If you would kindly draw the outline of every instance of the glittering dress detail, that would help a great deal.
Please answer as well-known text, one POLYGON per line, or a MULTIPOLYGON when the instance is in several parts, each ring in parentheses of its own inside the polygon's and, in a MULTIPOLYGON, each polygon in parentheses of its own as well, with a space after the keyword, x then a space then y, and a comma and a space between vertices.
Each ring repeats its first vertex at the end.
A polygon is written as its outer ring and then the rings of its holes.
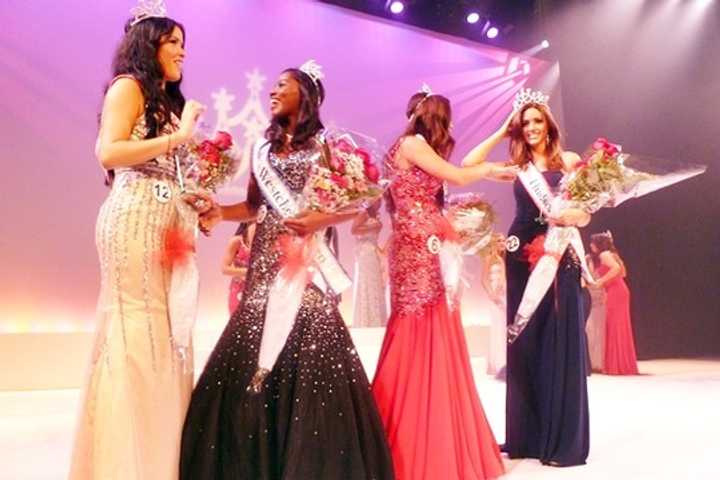
MULTIPOLYGON (((245 287, 245 276, 238 276, 232 278, 230 283, 228 303, 229 313, 232 315, 239 305, 242 294, 245 287)), ((233 266, 237 268, 247 268, 249 259, 247 248, 242 245, 240 245, 234 258, 233 259, 233 266)))
MULTIPOLYGON (((355 249, 356 253, 353 302, 354 306, 353 327, 380 327, 385 326, 387 319, 386 299, 382 268, 382 259, 378 251, 378 230, 361 234, 355 236, 356 244, 355 249)), ((372 219, 368 221, 378 222, 372 219)))
POLYGON ((470 366, 469 357, 459 312, 448 307, 441 275, 439 259, 433 247, 433 238, 441 236, 443 217, 435 198, 442 187, 442 181, 415 167, 404 170, 395 165, 396 146, 390 153, 388 160, 392 176, 390 190, 394 207, 389 260, 392 305, 390 317, 373 385, 373 390, 387 433, 397 478, 403 480, 472 480, 494 478, 502 474, 504 470, 498 447, 481 405, 470 366))
MULTIPOLYGON (((147 480, 176 480, 178 473, 179 451, 182 426, 190 396, 193 377, 191 355, 184 369, 173 348, 167 301, 171 271, 161 264, 163 232, 179 220, 173 200, 180 193, 175 181, 175 168, 171 159, 162 156, 135 167, 118 169, 110 193, 100 209, 96 229, 96 242, 100 260, 101 290, 98 305, 98 324, 89 377, 84 393, 69 478, 73 480, 147 480), (167 198, 157 199, 154 189, 159 184, 165 185, 167 198)), ((140 141, 147 135, 144 117, 137 119, 131 139, 140 141)))
MULTIPOLYGON (((542 300, 522 334, 507 350, 506 440, 505 449, 511 458, 536 458, 547 464, 567 466, 585 464, 589 449, 589 424, 587 386, 587 353, 580 279, 580 261, 571 246, 563 255, 553 285, 542 300)), ((513 322, 528 281, 530 269, 525 247, 547 231, 547 224, 539 219, 540 213, 520 181, 516 180, 513 187, 516 204, 516 214, 508 234, 508 240, 515 239, 514 248, 506 253, 507 311, 507 323, 513 322)), ((562 177, 561 171, 547 171, 542 174, 551 186, 556 186, 562 177)))
MULTIPOLYGON (((265 200, 252 179, 247 200, 256 206, 267 205, 268 213, 255 232, 244 293, 239 307, 232 316, 209 359, 193 394, 183 433, 180 478, 184 480, 229 479, 235 480, 302 479, 384 480, 393 478, 391 460, 382 426, 364 370, 346 327, 333 301, 314 285, 308 286, 291 333, 261 392, 257 394, 247 393, 246 388, 256 370, 269 288, 280 267, 275 246, 279 234, 288 233, 279 216, 265 200)), ((299 193, 303 188, 309 166, 316 156, 314 151, 298 151, 284 159, 270 154, 270 164, 294 192, 299 193)))

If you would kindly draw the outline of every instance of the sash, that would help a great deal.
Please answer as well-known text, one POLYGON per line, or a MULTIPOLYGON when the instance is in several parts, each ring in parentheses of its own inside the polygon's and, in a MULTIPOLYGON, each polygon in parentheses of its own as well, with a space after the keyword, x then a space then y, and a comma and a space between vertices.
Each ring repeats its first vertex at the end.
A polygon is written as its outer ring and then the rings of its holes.
MULTIPOLYGON (((266 199, 282 218, 290 218, 296 216, 301 210, 300 206, 293 193, 287 186, 271 166, 268 159, 269 145, 263 138, 257 140, 253 147, 252 160, 252 169, 260 189, 266 199)), ((313 259, 314 266, 319 270, 323 278, 336 295, 351 287, 352 282, 322 238, 322 232, 318 232, 319 239, 313 259)))
POLYGON ((528 163, 525 169, 521 169, 518 173, 518 177, 533 201, 543 215, 547 217, 551 217, 554 196, 551 191, 550 187, 540 171, 535 166, 533 163, 528 163))
MULTIPOLYGON (((562 201, 553 194, 549 185, 542 174, 533 163, 527 163, 526 168, 519 171, 518 177, 534 203, 543 215, 551 217, 562 209, 562 201)), ((588 282, 593 283, 593 278, 586 263, 584 246, 578 230, 574 227, 569 227, 549 225, 545 250, 562 255, 568 245, 572 245, 580 260, 582 272, 588 282), (563 229, 562 233, 554 230, 563 229)))

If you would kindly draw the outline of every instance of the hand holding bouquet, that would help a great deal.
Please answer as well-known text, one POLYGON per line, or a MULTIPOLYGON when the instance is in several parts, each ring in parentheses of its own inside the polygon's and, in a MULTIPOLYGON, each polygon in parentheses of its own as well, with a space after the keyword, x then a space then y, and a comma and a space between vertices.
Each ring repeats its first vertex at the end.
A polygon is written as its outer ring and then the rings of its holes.
POLYGON ((230 134, 220 130, 211 138, 201 133, 197 134, 187 146, 187 158, 189 165, 186 174, 187 178, 199 188, 208 191, 214 192, 234 177, 240 165, 241 155, 230 134))
POLYGON ((461 246, 464 255, 473 255, 479 253, 490 247, 495 219, 495 213, 491 205, 482 199, 481 195, 474 193, 465 193, 451 196, 448 201, 446 216, 456 235, 456 239, 461 246))

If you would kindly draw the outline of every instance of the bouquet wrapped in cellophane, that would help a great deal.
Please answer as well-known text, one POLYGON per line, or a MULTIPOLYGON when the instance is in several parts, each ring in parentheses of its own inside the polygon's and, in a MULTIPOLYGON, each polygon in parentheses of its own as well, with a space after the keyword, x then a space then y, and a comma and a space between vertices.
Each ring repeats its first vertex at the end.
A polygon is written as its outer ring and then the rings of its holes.
POLYGON ((629 199, 639 197, 703 173, 707 167, 701 166, 689 166, 632 154, 623 153, 620 146, 610 143, 606 138, 598 138, 585 153, 582 160, 575 170, 564 177, 561 183, 561 192, 560 199, 565 206, 573 206, 581 208, 591 214, 603 207, 615 207, 629 199))
POLYGON ((211 192, 215 192, 233 178, 238 170, 241 162, 242 153, 235 143, 233 138, 228 132, 218 131, 211 137, 200 130, 185 147, 187 170, 184 177, 189 181, 189 188, 199 188, 211 192))
POLYGON ((324 136, 322 161, 312 166, 303 193, 303 203, 305 208, 326 213, 334 213, 366 207, 382 196, 387 182, 381 179, 380 171, 376 165, 383 157, 384 151, 374 140, 354 132, 335 131, 324 136))
POLYGON ((495 213, 493 208, 487 201, 483 200, 481 195, 476 193, 465 193, 450 196, 447 201, 445 215, 456 235, 456 241, 461 245, 463 255, 469 255, 482 254, 489 247, 492 237, 495 218, 495 213))
MULTIPOLYGON (((197 309, 199 282, 199 274, 195 259, 195 244, 197 236, 198 215, 195 209, 186 203, 181 197, 176 196, 175 207, 178 213, 178 220, 164 232, 161 261, 170 271, 170 283, 168 295, 168 305, 174 345, 185 366, 197 309)), ((175 158, 179 184, 184 193, 200 189, 215 192, 219 186, 230 180, 237 170, 241 157, 229 133, 217 132, 211 139, 201 128, 189 143, 175 150, 175 158)), ((196 203, 195 208, 202 207, 196 203)))
POLYGON ((462 283, 469 283, 463 279, 464 255, 483 255, 490 250, 495 219, 495 214, 492 206, 477 193, 465 193, 450 196, 447 200, 442 228, 444 240, 438 252, 448 303, 451 308, 459 308, 460 304, 462 283))
MULTIPOLYGON (((541 210, 544 215, 557 216, 565 209, 578 208, 592 214, 603 207, 615 207, 629 199, 639 197, 703 173, 707 167, 701 166, 689 166, 656 159, 622 153, 620 146, 610 143, 606 138, 598 138, 585 153, 582 160, 571 173, 564 176, 560 183, 559 194, 551 200, 549 212, 541 210)), ((556 274, 560 260, 568 247, 572 246, 579 259, 584 278, 589 285, 595 283, 586 264, 583 242, 576 227, 551 224, 544 236, 539 236, 530 244, 525 247, 525 253, 532 270, 514 320, 508 328, 508 340, 511 344, 524 329, 548 290, 556 274)))

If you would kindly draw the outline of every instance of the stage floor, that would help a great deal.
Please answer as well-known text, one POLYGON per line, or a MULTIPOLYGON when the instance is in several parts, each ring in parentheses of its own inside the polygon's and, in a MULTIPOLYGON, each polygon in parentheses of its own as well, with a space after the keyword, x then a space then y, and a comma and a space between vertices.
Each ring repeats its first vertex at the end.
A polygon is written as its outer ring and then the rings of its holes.
MULTIPOLYGON (((506 460, 507 479, 654 479, 719 479, 720 472, 720 360, 657 360, 640 362, 641 376, 615 377, 594 374, 589 379, 591 423, 591 448, 588 465, 562 469, 546 467, 533 460, 506 460)), ((60 480, 66 478, 79 395, 79 389, 0 392, 0 480, 60 480)), ((486 375, 484 359, 477 357, 472 359, 476 381, 482 402, 499 442, 504 440, 504 383, 486 375)), ((357 342, 367 347, 358 349, 369 373, 373 371, 379 345, 372 341, 376 335, 354 335, 357 342)))

